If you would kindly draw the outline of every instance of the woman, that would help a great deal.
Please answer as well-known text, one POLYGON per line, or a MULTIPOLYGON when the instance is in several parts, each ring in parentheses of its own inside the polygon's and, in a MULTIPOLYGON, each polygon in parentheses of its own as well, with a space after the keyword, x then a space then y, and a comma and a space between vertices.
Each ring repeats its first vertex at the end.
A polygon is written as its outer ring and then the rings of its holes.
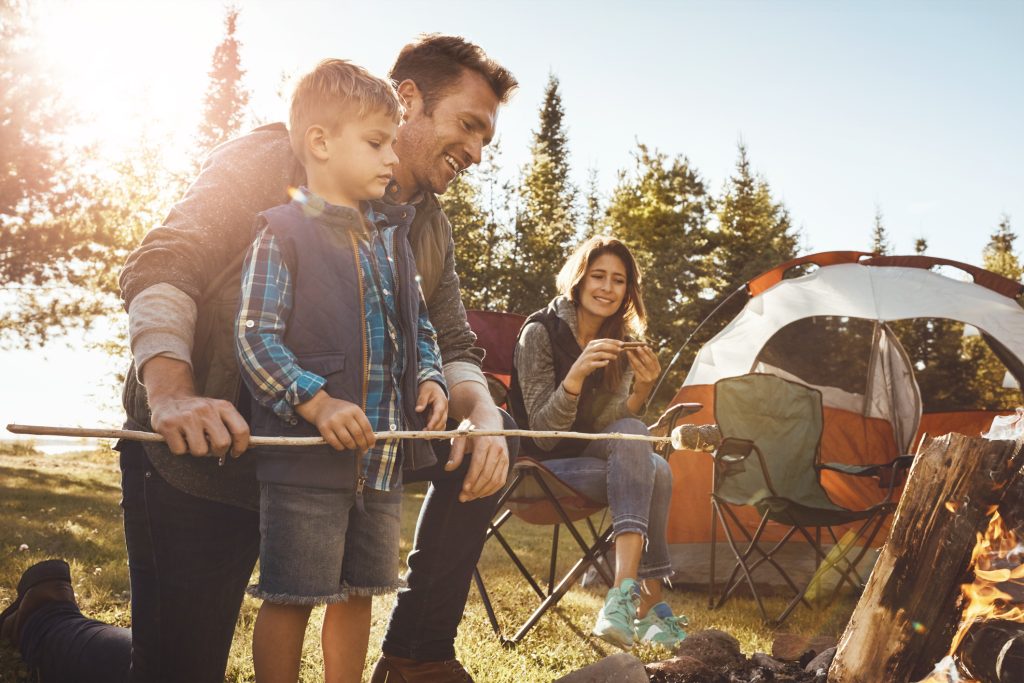
MULTIPOLYGON (((640 274, 630 251, 617 239, 595 236, 579 246, 557 276, 558 298, 526 320, 517 341, 509 403, 518 424, 537 430, 648 434, 645 425, 638 418, 661 370, 656 356, 648 346, 624 346, 625 342, 641 337, 646 327, 646 314, 640 291, 640 274)), ((648 442, 611 440, 538 439, 522 445, 525 453, 545 460, 545 466, 572 487, 595 500, 607 502, 612 514, 615 545, 615 581, 597 618, 593 634, 627 649, 636 641, 656 642, 670 647, 684 638, 685 617, 673 617, 671 608, 662 600, 662 580, 672 574, 666 539, 666 524, 673 483, 667 462, 653 453, 648 442)))

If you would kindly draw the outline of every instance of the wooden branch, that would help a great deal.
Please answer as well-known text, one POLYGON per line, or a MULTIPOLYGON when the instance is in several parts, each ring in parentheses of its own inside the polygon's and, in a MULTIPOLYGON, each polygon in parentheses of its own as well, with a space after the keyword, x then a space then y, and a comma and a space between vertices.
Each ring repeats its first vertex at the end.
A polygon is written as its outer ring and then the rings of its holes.
POLYGON ((946 655, 960 618, 958 603, 961 583, 966 579, 978 533, 983 532, 1005 491, 1019 479, 1024 457, 1024 442, 994 441, 949 434, 923 444, 913 466, 895 514, 891 532, 844 633, 828 675, 828 683, 868 683, 874 681, 906 683, 924 678, 936 663, 946 655))
MULTIPOLYGON (((585 440, 600 440, 604 439, 642 441, 653 443, 671 443, 671 437, 664 437, 616 433, 585 433, 564 431, 498 430, 482 430, 470 426, 454 430, 440 431, 392 431, 375 433, 376 439, 384 441, 403 439, 422 439, 435 440, 479 436, 513 436, 537 438, 571 438, 585 440)), ((150 442, 162 442, 166 440, 159 434, 150 432, 110 429, 7 424, 7 430, 16 434, 50 436, 122 439, 150 442)), ((270 437, 250 436, 249 441, 250 446, 311 446, 322 445, 327 442, 320 437, 270 437)))

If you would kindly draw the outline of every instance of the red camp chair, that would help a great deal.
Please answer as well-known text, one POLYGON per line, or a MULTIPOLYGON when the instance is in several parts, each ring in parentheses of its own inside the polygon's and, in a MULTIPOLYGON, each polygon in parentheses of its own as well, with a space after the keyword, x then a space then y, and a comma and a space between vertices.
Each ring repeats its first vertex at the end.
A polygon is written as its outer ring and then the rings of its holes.
MULTIPOLYGON (((502 644, 509 647, 515 646, 548 610, 555 606, 576 581, 591 567, 595 567, 604 582, 610 587, 613 583, 613 575, 602 558, 612 545, 610 520, 595 527, 591 516, 606 509, 606 505, 588 498, 563 482, 547 469, 542 462, 522 455, 516 460, 508 483, 497 504, 497 513, 487 532, 487 539, 493 538, 501 545, 536 596, 536 608, 511 636, 506 636, 500 624, 491 599, 478 568, 474 573, 474 579, 492 627, 502 644), (528 524, 553 526, 550 556, 547 566, 546 586, 542 586, 523 562, 501 531, 502 526, 514 516, 528 524), (567 572, 559 576, 558 567, 559 533, 563 525, 578 546, 580 557, 567 572), (589 541, 577 526, 584 521, 589 534, 589 541)), ((515 342, 524 318, 515 314, 475 311, 466 311, 469 322, 478 338, 477 344, 488 352, 482 368, 492 385, 492 395, 498 405, 503 405, 510 380, 515 342), (496 392, 493 384, 499 380, 503 389, 496 392)))

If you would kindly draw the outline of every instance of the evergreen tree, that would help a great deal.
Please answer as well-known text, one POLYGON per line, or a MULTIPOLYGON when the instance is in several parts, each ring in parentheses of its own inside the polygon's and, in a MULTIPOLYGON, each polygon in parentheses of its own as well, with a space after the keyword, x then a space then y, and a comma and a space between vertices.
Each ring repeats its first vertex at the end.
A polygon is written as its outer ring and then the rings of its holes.
POLYGON ((534 134, 530 160, 524 172, 520 187, 514 251, 516 269, 509 275, 509 302, 516 312, 529 313, 546 305, 555 293, 555 278, 575 242, 575 213, 576 191, 569 178, 568 140, 564 124, 564 112, 557 78, 552 74, 549 78, 540 112, 540 126, 534 134))
POLYGON ((720 292, 729 292, 756 276, 777 265, 796 256, 799 244, 799 233, 791 224, 789 213, 783 204, 773 199, 769 185, 764 178, 754 174, 751 168, 746 146, 741 142, 738 146, 738 156, 733 176, 727 182, 717 210, 719 233, 714 260, 718 282, 716 288, 720 292))
POLYGON ((251 93, 241 84, 245 71, 241 68, 240 44, 236 36, 237 23, 240 11, 237 7, 230 6, 226 9, 225 24, 225 35, 222 41, 214 50, 207 89, 204 99, 202 118, 197 136, 197 148, 200 158, 214 147, 239 133, 245 120, 246 110, 251 93))
POLYGON ((464 304, 467 308, 487 310, 504 310, 508 300, 505 288, 508 271, 509 236, 507 199, 510 186, 498 179, 500 168, 497 160, 500 154, 500 143, 496 141, 484 150, 484 158, 474 175, 462 174, 455 179, 440 199, 445 212, 451 222, 455 241, 455 255, 464 304))
POLYGON ((582 238, 586 238, 600 233, 604 226, 604 208, 598 182, 598 173, 596 168, 591 168, 588 174, 588 181, 586 194, 584 198, 583 234, 582 238))
POLYGON ((1004 215, 983 251, 983 267, 986 269, 1014 280, 1021 281, 1024 270, 1018 257, 1014 251, 1014 243, 1017 238, 1011 227, 1009 215, 1004 215))
MULTIPOLYGON (((964 339, 965 354, 972 362, 976 370, 971 378, 972 392, 977 395, 980 405, 989 409, 1004 409, 1011 408, 1021 403, 1022 398, 1020 389, 1004 387, 1003 383, 1006 373, 1006 368, 989 346, 989 338, 980 333, 964 339)), ((1024 270, 1018 257, 1014 250, 1014 243, 1017 237, 1012 229, 1009 216, 1004 215, 983 251, 982 257, 983 265, 986 269, 1014 280, 1021 281, 1024 270)))
POLYGON ((871 251, 876 254, 881 255, 887 255, 892 253, 892 249, 883 220, 883 215, 880 206, 876 205, 872 235, 872 240, 871 251))
MULTIPOLYGON (((632 169, 620 171, 618 182, 612 193, 607 213, 611 234, 623 241, 632 251, 643 273, 643 292, 649 320, 648 336, 658 349, 665 351, 660 356, 664 364, 708 311, 711 276, 709 256, 713 246, 708 226, 713 210, 713 202, 701 177, 684 156, 671 157, 638 143, 632 169)), ((675 393, 690 359, 700 344, 699 340, 688 349, 688 354, 664 383, 662 391, 652 402, 655 410, 675 393)))
POLYGON ((44 280, 51 261, 61 254, 69 236, 48 230, 37 224, 39 215, 46 213, 53 193, 61 182, 60 176, 66 163, 60 151, 59 139, 68 116, 58 97, 59 90, 41 69, 34 24, 26 3, 16 0, 0 0, 0 177, 0 284, 7 288, 24 283, 39 284, 44 280))

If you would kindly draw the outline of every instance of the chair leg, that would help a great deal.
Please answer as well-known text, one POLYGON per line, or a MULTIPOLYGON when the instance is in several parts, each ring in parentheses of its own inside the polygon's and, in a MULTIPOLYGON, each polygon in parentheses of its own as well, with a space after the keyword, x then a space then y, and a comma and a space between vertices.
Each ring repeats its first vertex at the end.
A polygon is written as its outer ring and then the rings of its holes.
POLYGON ((557 524, 553 527, 548 580, 548 595, 550 595, 554 586, 557 568, 557 559, 558 547, 559 529, 561 525, 557 524))
POLYGON ((711 539, 710 557, 709 580, 708 609, 713 609, 715 592, 716 562, 717 532, 718 520, 720 516, 716 501, 712 498, 711 506, 712 514, 710 535, 711 539))
MULTIPOLYGON (((735 587, 737 572, 741 572, 751 590, 752 594, 758 605, 763 617, 767 621, 768 617, 761 598, 758 592, 746 563, 746 559, 756 546, 757 542, 762 534, 767 522, 767 512, 762 518, 746 550, 741 552, 733 537, 731 529, 724 514, 722 518, 722 526, 727 542, 732 550, 737 561, 729 580, 714 608, 719 608, 732 593, 735 587)), ((748 535, 744 527, 738 526, 748 535)), ((726 506, 726 513, 732 513, 726 506)))
MULTIPOLYGON (((549 608, 555 605, 581 576, 592 563, 592 559, 585 556, 579 559, 569 572, 559 583, 552 593, 547 597, 513 636, 507 639, 509 646, 515 646, 528 633, 549 608)), ((606 551, 611 544, 611 530, 610 528, 600 547, 595 549, 601 552, 606 551)))

